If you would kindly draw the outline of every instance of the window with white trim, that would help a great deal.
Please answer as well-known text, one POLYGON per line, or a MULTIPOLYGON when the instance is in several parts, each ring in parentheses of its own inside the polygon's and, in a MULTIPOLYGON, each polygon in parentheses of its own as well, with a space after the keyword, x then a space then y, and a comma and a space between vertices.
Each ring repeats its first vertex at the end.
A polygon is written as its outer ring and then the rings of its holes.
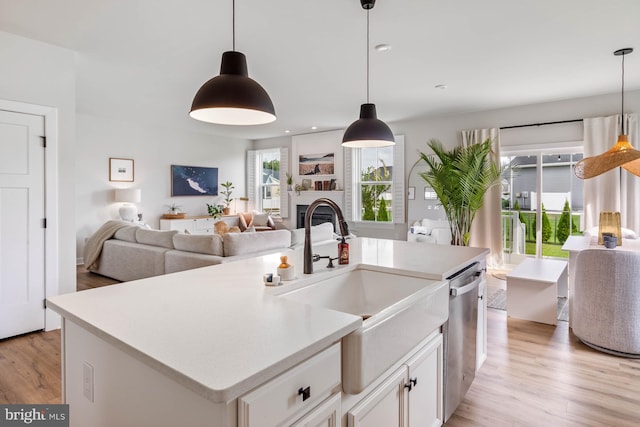
POLYGON ((247 158, 247 177, 250 208, 269 213, 273 216, 287 216, 288 203, 287 202, 286 191, 282 190, 285 182, 281 182, 281 177, 285 176, 287 171, 288 155, 288 150, 285 148, 273 148, 275 149, 255 150, 249 150, 247 158))
POLYGON ((404 140, 402 136, 396 136, 396 145, 387 147, 375 148, 356 148, 346 149, 346 178, 351 182, 346 184, 347 216, 353 221, 358 222, 381 223, 404 223, 405 196, 404 187, 404 140))

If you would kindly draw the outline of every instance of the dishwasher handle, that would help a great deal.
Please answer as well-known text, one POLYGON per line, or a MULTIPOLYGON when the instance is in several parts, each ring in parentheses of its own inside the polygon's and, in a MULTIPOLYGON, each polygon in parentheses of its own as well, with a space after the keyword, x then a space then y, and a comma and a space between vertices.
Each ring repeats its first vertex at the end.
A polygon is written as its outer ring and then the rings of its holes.
POLYGON ((455 297, 461 295, 462 295, 471 291, 478 286, 482 279, 482 277, 477 277, 476 279, 469 283, 463 286, 459 287, 451 287, 450 290, 450 295, 455 297))

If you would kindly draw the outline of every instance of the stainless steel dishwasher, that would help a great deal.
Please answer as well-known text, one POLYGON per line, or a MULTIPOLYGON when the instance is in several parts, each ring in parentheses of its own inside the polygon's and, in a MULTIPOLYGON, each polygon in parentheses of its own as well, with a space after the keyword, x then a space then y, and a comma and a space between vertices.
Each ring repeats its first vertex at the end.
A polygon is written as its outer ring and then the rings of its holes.
POLYGON ((476 347, 478 308, 478 287, 483 279, 483 269, 481 263, 475 262, 448 278, 450 284, 449 301, 449 319, 443 326, 444 366, 444 423, 448 420, 461 402, 475 377, 476 365, 476 347))

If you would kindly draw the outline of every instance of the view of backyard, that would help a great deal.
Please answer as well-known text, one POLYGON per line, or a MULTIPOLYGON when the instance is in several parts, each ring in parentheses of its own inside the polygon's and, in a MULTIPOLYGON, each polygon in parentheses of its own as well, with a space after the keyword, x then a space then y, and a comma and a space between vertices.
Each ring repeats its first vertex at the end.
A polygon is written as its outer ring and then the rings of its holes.
POLYGON ((537 256, 561 258, 568 258, 568 252, 561 249, 568 236, 582 234, 583 198, 581 181, 574 176, 573 167, 583 156, 579 153, 567 153, 551 154, 539 152, 528 155, 502 156, 502 163, 504 170, 502 177, 502 222, 503 246, 505 254, 516 253, 536 256, 536 218, 537 210, 541 209, 541 253, 537 256))
MULTIPOLYGON (((560 219, 563 213, 546 213, 549 223, 549 236, 546 242, 543 234, 542 251, 543 256, 563 258, 568 258, 568 252, 560 249, 566 240, 566 236, 563 240, 563 231, 561 231, 560 219)), ((528 255, 536 255, 535 232, 535 212, 519 212, 520 223, 524 225, 524 253, 528 255)), ((503 221, 503 231, 505 238, 504 250, 508 252, 512 250, 512 230, 511 221, 503 221)), ((564 236, 573 235, 582 235, 582 230, 580 230, 580 215, 574 214, 572 217, 572 229, 565 234, 564 236)), ((511 212, 509 211, 503 211, 503 218, 510 218, 511 212)))

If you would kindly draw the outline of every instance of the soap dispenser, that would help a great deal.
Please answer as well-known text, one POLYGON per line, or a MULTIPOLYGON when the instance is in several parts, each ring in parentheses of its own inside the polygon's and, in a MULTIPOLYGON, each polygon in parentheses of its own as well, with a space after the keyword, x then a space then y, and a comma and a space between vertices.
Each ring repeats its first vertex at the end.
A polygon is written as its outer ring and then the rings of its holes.
POLYGON ((343 235, 341 241, 338 245, 338 249, 339 265, 345 265, 349 264, 349 245, 345 240, 344 236, 343 235))

